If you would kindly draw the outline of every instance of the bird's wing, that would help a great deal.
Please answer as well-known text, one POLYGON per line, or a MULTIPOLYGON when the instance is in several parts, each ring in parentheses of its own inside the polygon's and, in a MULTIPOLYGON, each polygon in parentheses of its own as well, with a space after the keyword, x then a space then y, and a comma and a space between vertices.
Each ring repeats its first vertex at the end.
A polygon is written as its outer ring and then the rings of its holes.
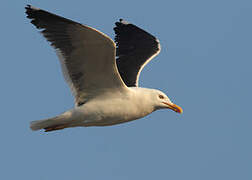
POLYGON ((75 97, 75 101, 76 105, 81 105, 89 98, 95 94, 110 90, 121 88, 127 88, 123 82, 118 72, 115 61, 116 52, 116 46, 112 39, 95 29, 56 15, 40 9, 27 5, 26 10, 27 18, 31 19, 31 23, 35 25, 37 28, 42 30, 41 32, 43 35, 51 44, 55 48, 60 60, 62 67, 62 69, 65 79, 69 85, 75 97))
POLYGON ((138 86, 139 76, 141 71, 148 62, 154 57, 159 54, 160 50, 160 45, 159 40, 147 32, 134 25, 127 22, 121 19, 120 21, 115 23, 116 27, 114 27, 115 35, 116 33, 115 40, 117 47, 116 51, 117 59, 116 64, 122 79, 127 86, 138 86))

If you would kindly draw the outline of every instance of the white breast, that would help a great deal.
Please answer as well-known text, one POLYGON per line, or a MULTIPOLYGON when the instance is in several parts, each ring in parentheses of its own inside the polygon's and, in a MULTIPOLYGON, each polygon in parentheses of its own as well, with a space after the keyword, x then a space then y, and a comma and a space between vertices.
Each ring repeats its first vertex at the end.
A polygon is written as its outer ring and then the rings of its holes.
POLYGON ((140 98, 144 95, 142 93, 141 96, 135 91, 130 90, 128 94, 122 93, 124 94, 116 93, 111 93, 107 94, 102 97, 98 97, 89 101, 81 107, 75 109, 74 115, 75 115, 77 119, 83 123, 83 126, 104 126, 117 124, 134 120, 145 116, 149 114, 155 109, 151 106, 145 98, 140 98))

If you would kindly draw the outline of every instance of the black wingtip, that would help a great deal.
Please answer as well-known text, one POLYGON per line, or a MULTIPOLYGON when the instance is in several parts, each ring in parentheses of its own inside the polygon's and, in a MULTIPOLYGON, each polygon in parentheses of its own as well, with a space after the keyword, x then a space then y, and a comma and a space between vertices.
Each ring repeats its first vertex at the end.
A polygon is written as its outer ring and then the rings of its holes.
POLYGON ((27 4, 25 8, 27 13, 27 11, 32 11, 39 10, 39 8, 37 8, 33 6, 32 6, 29 4, 27 4))
POLYGON ((31 8, 31 5, 29 4, 27 4, 25 8, 26 9, 31 8))
POLYGON ((119 21, 115 22, 116 27, 114 29, 118 27, 123 27, 128 25, 132 23, 130 23, 128 22, 121 18, 120 17, 119 21))
POLYGON ((117 25, 121 25, 119 24, 123 25, 126 25, 131 24, 125 20, 121 18, 120 17, 119 22, 114 23, 117 25))
POLYGON ((40 10, 38 9, 40 8, 37 8, 29 4, 27 4, 25 8, 26 9, 40 10))
POLYGON ((29 4, 27 4, 25 8, 26 9, 25 13, 27 14, 27 18, 32 19, 33 17, 34 12, 40 10, 38 8, 34 7, 29 4))
POLYGON ((31 23, 35 25, 38 29, 42 28, 38 26, 38 23, 35 19, 35 18, 37 14, 37 12, 41 9, 32 6, 29 4, 27 4, 25 8, 26 10, 25 12, 27 16, 25 16, 29 19, 31 19, 31 23))
POLYGON ((31 7, 32 6, 28 4, 25 6, 26 11, 25 12, 27 15, 28 11, 30 11, 31 7))

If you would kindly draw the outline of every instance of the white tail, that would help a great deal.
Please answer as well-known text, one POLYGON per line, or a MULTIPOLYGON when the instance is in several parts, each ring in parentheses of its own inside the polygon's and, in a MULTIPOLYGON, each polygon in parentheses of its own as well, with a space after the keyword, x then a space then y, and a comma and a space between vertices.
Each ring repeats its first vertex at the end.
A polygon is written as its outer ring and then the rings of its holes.
POLYGON ((48 127, 54 126, 60 122, 56 121, 60 118, 57 117, 53 117, 55 118, 52 118, 41 120, 32 121, 30 124, 30 128, 34 131, 47 128, 48 127))
POLYGON ((72 117, 72 113, 71 111, 67 111, 62 114, 52 118, 42 120, 32 121, 30 124, 30 128, 35 131, 37 130, 44 129, 45 129, 46 132, 51 131, 62 129, 69 127, 71 127, 76 126, 73 121, 75 118, 72 117))

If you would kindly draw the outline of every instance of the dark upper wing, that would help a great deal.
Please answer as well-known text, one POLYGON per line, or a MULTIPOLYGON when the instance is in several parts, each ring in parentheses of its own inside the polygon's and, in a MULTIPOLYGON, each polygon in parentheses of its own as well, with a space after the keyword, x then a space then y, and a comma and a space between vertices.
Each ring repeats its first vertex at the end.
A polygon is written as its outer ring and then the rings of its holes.
POLYGON ((27 18, 31 19, 31 23, 35 25, 38 29, 42 29, 41 33, 51 44, 55 48, 60 59, 64 76, 70 87, 75 97, 76 106, 77 105, 83 104, 88 97, 93 96, 100 92, 102 92, 107 89, 111 90, 121 88, 126 88, 118 72, 115 61, 115 43, 109 37, 93 28, 86 26, 37 8, 27 5, 26 10, 27 18))
POLYGON ((155 56, 160 52, 160 47, 159 40, 147 32, 143 30, 132 24, 128 23, 120 18, 120 22, 116 22, 114 29, 116 35, 115 40, 117 47, 116 51, 117 59, 116 64, 122 79, 127 86, 138 86, 139 75, 144 66, 155 56))

